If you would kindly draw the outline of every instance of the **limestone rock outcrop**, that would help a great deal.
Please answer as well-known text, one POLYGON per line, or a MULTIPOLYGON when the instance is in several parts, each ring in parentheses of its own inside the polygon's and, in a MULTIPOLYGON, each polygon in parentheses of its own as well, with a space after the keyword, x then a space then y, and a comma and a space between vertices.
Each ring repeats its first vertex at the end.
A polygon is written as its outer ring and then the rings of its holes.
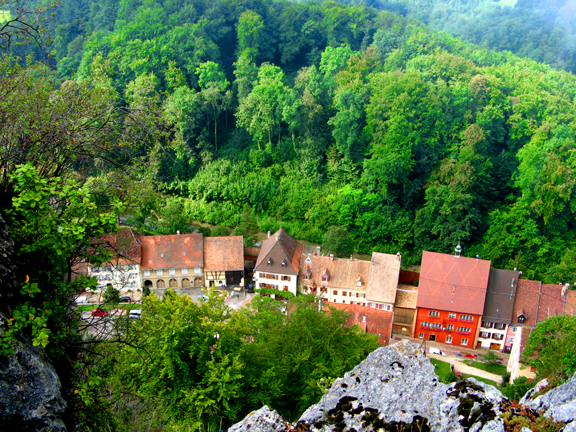
MULTIPOLYGON (((497 388, 472 379, 468 379, 448 385, 440 382, 434 371, 434 367, 417 344, 405 340, 393 345, 377 349, 364 361, 342 378, 337 379, 317 404, 307 409, 296 423, 288 427, 274 411, 274 422, 264 423, 259 418, 261 410, 253 412, 241 422, 233 426, 229 431, 277 432, 286 430, 324 432, 329 431, 348 431, 352 432, 386 430, 451 432, 456 431, 491 432, 504 432, 505 424, 502 415, 509 403, 497 388)), ((531 401, 534 410, 544 410, 547 415, 558 421, 571 421, 576 412, 576 379, 531 401)), ((564 432, 576 432, 573 422, 566 425, 564 432)), ((271 410, 265 407, 268 417, 271 410)))
MULTIPOLYGON (((8 356, 0 356, 0 425, 5 426, 2 430, 40 432, 58 432, 67 430, 60 417, 66 406, 60 392, 61 384, 53 366, 41 348, 34 347, 29 339, 19 334, 14 342, 14 353, 8 356)), ((5 223, 0 215, 0 282, 1 286, 0 299, 10 296, 11 290, 14 286, 14 278, 10 261, 13 243, 8 234, 5 223)), ((6 325, 8 311, 0 312, 0 335, 6 325)))
POLYGON ((228 431, 233 432, 247 431, 256 432, 283 431, 287 430, 289 426, 275 410, 270 410, 268 406, 264 406, 258 410, 254 411, 248 415, 245 419, 231 427, 228 431))

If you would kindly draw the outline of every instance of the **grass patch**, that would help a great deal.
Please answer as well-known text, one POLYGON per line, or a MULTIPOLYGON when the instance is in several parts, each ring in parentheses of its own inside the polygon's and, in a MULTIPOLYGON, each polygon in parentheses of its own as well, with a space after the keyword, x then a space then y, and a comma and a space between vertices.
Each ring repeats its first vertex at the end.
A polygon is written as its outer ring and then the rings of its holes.
MULTIPOLYGON (((431 363, 435 365, 435 372, 438 376, 441 382, 445 383, 449 383, 458 379, 454 376, 452 372, 450 363, 439 360, 432 358, 430 358, 431 363)), ((497 387, 496 382, 488 379, 472 375, 461 373, 461 379, 470 378, 474 378, 480 381, 493 386, 497 387)))
POLYGON ((482 363, 477 361, 469 360, 464 360, 463 362, 468 365, 485 371, 491 373, 498 375, 502 375, 506 373, 507 369, 505 365, 499 364, 490 364, 482 363))

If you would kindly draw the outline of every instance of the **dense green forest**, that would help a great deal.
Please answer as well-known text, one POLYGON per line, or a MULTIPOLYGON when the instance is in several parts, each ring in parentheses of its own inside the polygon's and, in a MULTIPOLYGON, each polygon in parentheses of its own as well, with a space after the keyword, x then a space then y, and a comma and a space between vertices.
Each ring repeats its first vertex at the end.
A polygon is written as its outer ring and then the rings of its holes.
POLYGON ((329 2, 145 0, 63 1, 59 7, 18 13, 2 14, 2 20, 34 19, 30 32, 18 32, 18 23, 0 30, 2 48, 21 59, 4 56, 0 62, 0 214, 13 241, 14 284, 3 283, 1 310, 11 318, 0 340, 0 355, 9 355, 17 332, 27 331, 55 362, 69 406, 67 423, 87 430, 153 428, 229 424, 266 402, 293 418, 322 393, 317 380, 341 374, 374 347, 374 340, 343 327, 344 314, 318 312, 311 299, 296 298, 290 319, 265 300, 234 318, 212 298, 212 308, 188 304, 185 296, 145 302, 142 322, 126 326, 130 339, 87 347, 80 334, 72 294, 97 282, 72 276, 77 263, 101 264, 111 257, 103 251, 90 249, 92 240, 115 228, 119 218, 125 218, 143 233, 188 232, 204 221, 217 226, 210 234, 230 231, 250 238, 256 230, 276 230, 280 224, 297 238, 327 244, 342 255, 354 252, 402 252, 404 265, 419 264, 422 249, 450 253, 459 241, 466 255, 491 259, 495 268, 519 268, 525 277, 563 283, 576 281, 576 175, 575 112, 576 80, 572 74, 507 53, 499 53, 438 33, 414 19, 364 6, 329 2), (36 42, 20 46, 22 38, 36 42))
POLYGON ((162 220, 156 230, 190 229, 190 220, 235 227, 238 219, 255 219, 262 230, 275 229, 280 223, 298 238, 321 242, 325 233, 338 228, 350 251, 403 252, 407 263, 417 263, 421 249, 450 252, 459 240, 469 255, 491 259, 497 268, 520 268, 526 276, 557 282, 575 279, 574 224, 574 76, 508 53, 497 53, 434 32, 412 19, 360 5, 345 5, 334 2, 288 2, 110 1, 65 3, 57 11, 69 24, 58 28, 54 44, 59 75, 80 81, 97 73, 105 77, 119 107, 148 115, 134 126, 144 138, 136 143, 117 140, 106 157, 123 166, 121 171, 86 166, 78 172, 87 177, 89 186, 106 203, 118 198, 127 202, 136 222, 151 216, 162 220), (146 185, 146 193, 140 193, 138 182, 146 185))
POLYGON ((395 12, 404 16, 416 19, 433 29, 446 32, 465 41, 500 51, 509 51, 520 56, 549 64, 555 68, 576 72, 576 4, 573 0, 434 0, 374 0, 366 3, 370 6, 395 12))

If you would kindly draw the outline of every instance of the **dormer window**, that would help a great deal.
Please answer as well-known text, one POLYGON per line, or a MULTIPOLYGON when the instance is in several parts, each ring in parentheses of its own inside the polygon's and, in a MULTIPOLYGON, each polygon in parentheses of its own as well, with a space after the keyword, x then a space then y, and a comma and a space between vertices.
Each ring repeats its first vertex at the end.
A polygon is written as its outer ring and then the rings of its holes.
POLYGON ((267 262, 267 266, 271 266, 273 261, 272 260, 270 257, 267 262))
POLYGON ((322 282, 328 282, 329 280, 329 275, 327 269, 322 276, 322 282))
POLYGON ((287 265, 287 263, 285 259, 284 259, 281 264, 281 265, 284 269, 287 265))
POLYGON ((310 280, 311 274, 311 272, 309 271, 305 271, 307 272, 304 272, 303 276, 304 280, 310 280))
POLYGON ((308 256, 305 261, 307 263, 311 263, 312 261, 310 256, 308 256))
POLYGON ((520 315, 518 318, 518 322, 520 323, 524 323, 526 321, 526 317, 524 315, 520 315))
POLYGON ((356 281, 356 286, 358 287, 362 287, 363 281, 362 283, 362 278, 360 277, 358 277, 356 281))

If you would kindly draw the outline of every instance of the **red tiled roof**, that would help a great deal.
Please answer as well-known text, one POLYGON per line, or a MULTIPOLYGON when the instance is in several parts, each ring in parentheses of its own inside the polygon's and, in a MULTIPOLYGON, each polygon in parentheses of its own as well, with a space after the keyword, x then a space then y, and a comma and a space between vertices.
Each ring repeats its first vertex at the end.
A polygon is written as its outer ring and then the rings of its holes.
POLYGON ((421 308, 467 313, 482 316, 490 271, 490 261, 423 251, 417 306, 421 308))
POLYGON ((255 271, 265 271, 278 274, 297 275, 299 271, 299 266, 303 248, 301 244, 288 234, 282 227, 274 234, 263 242, 255 267, 255 271), (285 261, 285 266, 281 265, 285 261))
POLYGON ((541 291, 538 310, 536 319, 537 323, 545 320, 550 317, 558 315, 565 315, 566 300, 566 296, 562 296, 561 293, 564 287, 564 284, 543 284, 541 291))
POLYGON ((382 346, 387 345, 390 341, 394 316, 393 312, 368 307, 359 305, 351 305, 335 303, 325 303, 326 306, 334 307, 341 310, 345 310, 351 313, 351 315, 348 319, 348 325, 358 325, 369 333, 379 335, 379 341, 382 346))
POLYGON ((539 291, 540 293, 541 282, 523 279, 519 279, 519 281, 514 306, 512 318, 512 324, 519 324, 518 317, 523 314, 526 318, 526 322, 520 324, 527 326, 536 326, 536 314, 538 307, 539 291))
POLYGON ((400 254, 396 255, 373 252, 371 261, 369 278, 367 283, 366 296, 367 300, 371 300, 381 302, 393 304, 395 301, 401 264, 401 259, 400 254))
POLYGON ((229 236, 225 237, 204 237, 204 271, 240 271, 244 269, 244 255, 243 236, 229 236))
POLYGON ((370 262, 362 260, 353 260, 341 258, 333 258, 329 256, 307 255, 302 254, 300 266, 302 274, 310 272, 310 279, 305 281, 301 275, 299 282, 306 286, 324 286, 332 288, 348 289, 360 291, 366 289, 366 285, 364 282, 361 287, 357 287, 356 283, 359 276, 365 283, 369 277, 370 262), (322 276, 327 271, 329 278, 328 282, 322 282, 322 276))
POLYGON ((418 293, 418 288, 414 286, 410 285, 403 284, 399 284, 396 292, 395 307, 400 308, 412 309, 416 309, 418 293))
POLYGON ((141 244, 137 238, 137 234, 129 227, 120 227, 116 233, 109 233, 99 238, 91 243, 91 248, 96 249, 100 249, 101 248, 111 253, 113 257, 111 264, 117 264, 121 265, 132 264, 140 264, 141 258, 141 244))
POLYGON ((142 243, 142 261, 141 268, 146 269, 188 268, 191 267, 203 267, 203 238, 202 234, 181 234, 179 235, 168 235, 140 237, 139 239, 142 243))
POLYGON ((566 294, 566 298, 567 300, 565 314, 571 316, 576 316, 576 290, 568 290, 566 294))

